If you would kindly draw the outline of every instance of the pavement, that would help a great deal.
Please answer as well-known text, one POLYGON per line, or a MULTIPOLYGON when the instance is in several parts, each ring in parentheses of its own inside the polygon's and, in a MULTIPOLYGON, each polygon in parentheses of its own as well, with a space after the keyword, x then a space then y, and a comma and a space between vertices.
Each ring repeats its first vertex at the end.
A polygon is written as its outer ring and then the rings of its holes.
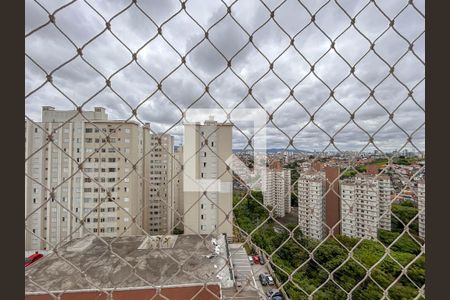
POLYGON ((256 297, 251 299, 267 299, 266 291, 272 288, 276 288, 276 285, 268 286, 263 286, 259 279, 259 274, 263 273, 268 274, 269 273, 266 266, 267 260, 265 265, 255 264, 251 265, 248 259, 248 255, 242 245, 243 244, 229 244, 229 248, 235 276, 237 277, 236 282, 241 282, 242 286, 243 287, 239 288, 243 292, 252 292, 256 297))

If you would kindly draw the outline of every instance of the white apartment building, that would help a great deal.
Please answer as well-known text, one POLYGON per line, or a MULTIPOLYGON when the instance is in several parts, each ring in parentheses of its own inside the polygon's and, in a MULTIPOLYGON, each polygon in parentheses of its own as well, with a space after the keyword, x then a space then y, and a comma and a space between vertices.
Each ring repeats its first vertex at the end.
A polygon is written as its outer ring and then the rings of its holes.
POLYGON ((93 232, 102 236, 130 235, 141 234, 140 230, 133 222, 133 216, 136 223, 142 225, 143 207, 146 196, 145 182, 138 174, 147 174, 145 159, 133 166, 144 153, 143 139, 150 127, 140 127, 137 123, 109 120, 104 108, 97 107, 92 111, 83 111, 89 122, 79 115, 75 117, 77 111, 60 111, 46 105, 42 111, 42 121, 35 124, 26 121, 25 128, 25 157, 28 158, 25 163, 25 208, 26 226, 31 232, 25 233, 25 250, 45 250, 51 247, 47 242, 53 245, 70 238, 80 237, 89 232, 93 232), (76 231, 81 221, 85 225, 76 231), (47 143, 50 139, 54 143, 47 143), (51 133, 49 137, 46 132, 51 133))
POLYGON ((418 183, 418 196, 417 194, 418 200, 418 212, 419 216, 418 217, 419 237, 423 239, 425 239, 425 181, 423 180, 418 183))
POLYGON ((149 194, 147 214, 147 228, 149 234, 170 234, 173 230, 176 205, 175 201, 172 180, 174 147, 174 137, 167 134, 150 134, 150 140, 149 159, 147 160, 149 165, 149 194))
POLYGON ((384 175, 364 175, 360 174, 351 179, 341 181, 341 207, 342 229, 342 234, 350 237, 367 238, 371 239, 376 238, 378 229, 391 230, 391 198, 393 189, 389 177, 384 175))
POLYGON ((325 226, 326 220, 326 203, 325 199, 326 181, 325 173, 311 170, 300 174, 298 181, 298 220, 300 229, 304 235, 310 238, 321 240, 327 235, 325 226))
POLYGON ((218 123, 212 117, 202 124, 198 123, 192 123, 184 124, 184 137, 183 154, 184 168, 183 172, 184 190, 184 234, 196 234, 225 233, 231 238, 233 229, 232 224, 232 178, 231 171, 225 163, 232 155, 232 123, 218 123))
POLYGON ((263 201, 265 206, 269 206, 274 208, 274 216, 279 218, 284 217, 286 213, 291 213, 291 174, 290 169, 283 169, 279 161, 275 161, 263 174, 263 201))
POLYGON ((394 190, 389 176, 385 175, 378 175, 377 178, 378 183, 379 211, 380 218, 379 223, 379 228, 390 231, 391 229, 391 203, 394 190))

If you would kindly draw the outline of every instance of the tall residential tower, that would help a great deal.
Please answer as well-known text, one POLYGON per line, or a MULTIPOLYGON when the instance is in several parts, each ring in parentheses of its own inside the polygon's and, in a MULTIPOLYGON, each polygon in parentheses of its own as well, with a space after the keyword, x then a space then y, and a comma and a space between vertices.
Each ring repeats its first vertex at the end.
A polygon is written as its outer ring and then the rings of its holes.
POLYGON ((83 111, 84 119, 76 110, 60 111, 45 105, 42 111, 42 122, 29 122, 25 123, 25 155, 27 159, 25 163, 25 207, 26 225, 30 232, 25 233, 25 250, 43 250, 51 248, 47 243, 54 245, 66 239, 80 237, 90 232, 103 236, 132 235, 141 233, 136 223, 141 226, 142 222, 144 201, 147 197, 145 188, 146 182, 138 175, 147 173, 145 159, 138 161, 144 153, 144 136, 148 134, 149 127, 142 127, 131 121, 118 121, 109 120, 104 108, 95 107, 93 111, 83 111))
POLYGON ((198 123, 190 123, 184 124, 184 137, 183 154, 184 168, 183 172, 184 190, 184 233, 208 234, 212 232, 217 233, 226 233, 228 237, 232 235, 232 178, 231 171, 225 162, 232 156, 232 123, 219 123, 211 117, 202 124, 198 123))

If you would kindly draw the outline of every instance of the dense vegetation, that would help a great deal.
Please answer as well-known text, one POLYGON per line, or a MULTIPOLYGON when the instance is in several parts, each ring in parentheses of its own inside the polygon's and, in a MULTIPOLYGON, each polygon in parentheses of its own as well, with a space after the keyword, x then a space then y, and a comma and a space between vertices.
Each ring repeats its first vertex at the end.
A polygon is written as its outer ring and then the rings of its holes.
MULTIPOLYGON (((413 299, 418 293, 418 287, 423 287, 425 280, 425 256, 421 254, 421 246, 405 233, 380 230, 378 240, 362 240, 341 236, 334 238, 329 238, 321 244, 316 241, 304 237, 300 231, 295 228, 292 239, 288 231, 269 218, 269 212, 262 206, 262 194, 254 191, 251 197, 247 197, 242 200, 243 195, 235 195, 234 202, 236 206, 234 211, 236 222, 243 231, 240 236, 251 235, 253 243, 272 257, 272 265, 278 279, 282 282, 288 281, 288 276, 292 274, 292 281, 285 286, 285 290, 291 299, 307 299, 305 292, 309 294, 320 287, 314 295, 314 299, 346 299, 346 294, 340 287, 347 292, 355 288, 352 294, 353 299, 380 299, 383 295, 383 289, 396 282, 388 291, 390 299, 413 299), (364 279, 368 268, 375 266, 368 278, 364 279), (412 263, 407 269, 406 276, 401 274, 403 268, 412 263), (386 246, 390 246, 390 256, 385 255, 386 246), (354 248, 352 258, 347 260, 351 248, 354 248), (329 278, 331 271, 334 282, 330 279, 325 285, 321 286, 329 278), (311 252, 314 260, 308 260, 311 252)), ((287 228, 292 231, 297 224, 289 224, 287 228)), ((400 210, 405 218, 409 217, 408 213, 401 210, 404 206, 400 210)), ((250 250, 249 244, 246 248, 250 250)))
MULTIPOLYGON (((367 167, 363 165, 358 165, 353 169, 349 169, 342 173, 341 179, 349 178, 354 176, 359 173, 363 173, 367 171, 367 167)), ((344 169, 340 170, 342 171, 346 170, 344 169)))
MULTIPOLYGON (((393 215, 391 219, 392 219, 392 231, 398 232, 402 232, 407 224, 418 214, 418 210, 412 201, 404 201, 398 204, 392 204, 391 210, 393 215)), ((416 237, 418 234, 418 218, 415 218, 408 227, 411 233, 416 237)))

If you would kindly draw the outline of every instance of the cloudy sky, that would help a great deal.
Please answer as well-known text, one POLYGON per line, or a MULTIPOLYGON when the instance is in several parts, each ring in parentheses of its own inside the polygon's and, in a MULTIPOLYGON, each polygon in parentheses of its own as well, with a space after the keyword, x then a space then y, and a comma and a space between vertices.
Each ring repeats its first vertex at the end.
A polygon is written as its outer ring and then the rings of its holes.
MULTIPOLYGON (((128 119, 132 114, 132 109, 137 108, 137 120, 150 123, 153 131, 174 134, 178 143, 182 142, 182 112, 187 111, 188 122, 200 118, 206 118, 207 114, 189 113, 189 108, 215 109, 217 119, 224 120, 226 113, 238 109, 264 108, 274 119, 267 125, 268 147, 287 148, 292 137, 295 148, 322 151, 328 146, 331 135, 339 150, 361 150, 369 140, 367 133, 374 134, 374 143, 383 151, 399 150, 407 141, 407 134, 413 134, 412 143, 423 151, 425 144, 424 20, 420 13, 425 14, 424 1, 414 1, 414 7, 405 0, 388 0, 372 2, 364 1, 238 0, 231 7, 231 15, 226 11, 230 1, 209 0, 188 0, 183 11, 179 1, 157 0, 137 1, 137 6, 129 1, 77 1, 59 10, 66 1, 39 0, 41 6, 34 1, 26 0, 25 34, 29 33, 49 20, 48 14, 58 10, 55 15, 56 24, 69 40, 52 23, 26 36, 26 64, 25 95, 32 94, 25 98, 27 117, 40 122, 42 105, 50 105, 58 109, 73 109, 75 104, 89 110, 96 106, 105 106, 111 119, 128 119), (55 87, 48 83, 35 90, 47 80, 43 69, 52 76, 55 87), (111 31, 105 30, 105 20, 110 21, 111 31), (111 79, 111 89, 105 85, 105 77, 111 79), (76 48, 82 48, 83 57, 77 56, 76 48), (137 63, 132 60, 132 54, 137 52, 137 63), (390 27, 388 18, 394 19, 394 27, 390 27), (311 15, 315 15, 315 23, 311 23, 311 15), (355 26, 351 26, 351 18, 355 18, 355 26), (393 113, 393 122, 389 120, 389 113, 393 113), (370 50, 371 42, 375 44, 374 51, 370 50), (412 52, 407 41, 413 43, 412 52), (395 73, 389 75, 391 65, 395 73), (184 65, 180 57, 186 57, 184 65), (412 89, 412 98, 407 95, 412 89), (231 68, 226 65, 231 60, 231 68)), ((233 130, 233 148, 242 148, 248 139, 238 130, 233 130)), ((234 120, 231 112, 231 119, 246 134, 251 135, 251 123, 234 120)), ((336 151, 331 145, 327 150, 336 151)), ((365 149, 372 151, 374 146, 365 149)))

